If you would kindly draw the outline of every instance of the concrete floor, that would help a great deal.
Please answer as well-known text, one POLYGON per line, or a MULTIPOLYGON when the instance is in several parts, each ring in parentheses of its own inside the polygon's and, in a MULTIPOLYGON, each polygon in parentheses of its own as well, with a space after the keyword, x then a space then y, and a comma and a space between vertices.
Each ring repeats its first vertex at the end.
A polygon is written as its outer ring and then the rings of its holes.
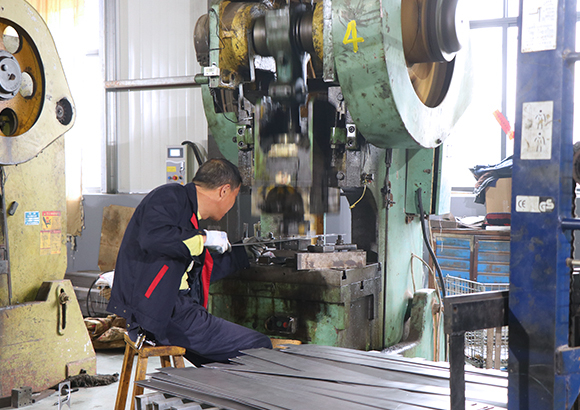
MULTIPOLYGON (((94 409, 113 410, 115 405, 116 396, 119 383, 116 382, 110 385, 87 388, 81 388, 71 394, 71 399, 70 408, 74 410, 90 410, 94 409)), ((97 374, 109 374, 120 373, 123 360, 123 350, 101 351, 97 352, 97 374)), ((20 408, 30 410, 53 410, 57 409, 56 403, 58 399, 56 393, 29 406, 20 408)), ((158 357, 151 357, 148 363, 148 372, 154 372, 156 368, 161 367, 160 362, 158 357)), ((69 409, 65 404, 61 409, 69 409)), ((129 399, 126 407, 129 408, 129 399)), ((145 393, 150 392, 146 389, 145 393)))

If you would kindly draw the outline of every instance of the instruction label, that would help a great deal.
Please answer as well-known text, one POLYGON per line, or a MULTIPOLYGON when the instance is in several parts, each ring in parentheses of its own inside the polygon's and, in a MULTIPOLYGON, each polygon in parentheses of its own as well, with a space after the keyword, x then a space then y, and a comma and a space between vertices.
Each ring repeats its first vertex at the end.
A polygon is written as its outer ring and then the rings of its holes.
POLYGON ((523 160, 551 160, 552 144, 553 101, 543 101, 541 102, 531 102, 523 104, 522 123, 522 134, 520 158, 523 160))
POLYGON ((556 49, 557 41, 558 0, 523 0, 522 25, 522 47, 521 52, 524 53, 556 49))
POLYGON ((535 213, 545 213, 552 212, 555 208, 555 203, 552 197, 529 196, 517 195, 516 198, 516 212, 535 213))
POLYGON ((41 218, 40 247, 40 255, 61 254, 62 235, 61 228, 61 211, 44 211, 41 218))
POLYGON ((35 225, 39 225, 40 223, 40 213, 37 211, 32 211, 28 212, 24 212, 24 222, 26 226, 35 225))

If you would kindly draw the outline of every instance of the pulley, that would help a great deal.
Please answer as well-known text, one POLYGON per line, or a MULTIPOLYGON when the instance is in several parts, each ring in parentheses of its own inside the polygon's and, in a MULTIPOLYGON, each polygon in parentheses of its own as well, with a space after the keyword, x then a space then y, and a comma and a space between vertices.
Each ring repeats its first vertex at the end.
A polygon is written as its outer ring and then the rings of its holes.
POLYGON ((45 24, 37 24, 43 19, 30 17, 39 14, 27 2, 5 2, 0 10, 0 56, 0 165, 16 164, 28 161, 72 127, 75 114, 73 102, 53 40, 45 24))

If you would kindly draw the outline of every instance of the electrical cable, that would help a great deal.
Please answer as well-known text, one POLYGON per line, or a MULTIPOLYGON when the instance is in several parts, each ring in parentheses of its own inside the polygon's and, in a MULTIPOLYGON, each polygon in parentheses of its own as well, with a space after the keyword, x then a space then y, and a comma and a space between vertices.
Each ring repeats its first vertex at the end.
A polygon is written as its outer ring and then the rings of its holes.
POLYGON ((424 264, 424 266, 428 269, 432 276, 435 283, 435 285, 437 292, 437 297, 441 306, 442 309, 443 306, 441 296, 439 291, 440 287, 441 286, 437 283, 438 281, 437 275, 430 265, 420 257, 416 255, 413 253, 411 253, 412 258, 416 258, 417 259, 424 264))
POLYGON ((213 13, 216 19, 216 35, 218 39, 222 45, 222 48, 218 47, 219 48, 210 48, 209 51, 213 51, 220 50, 224 48, 225 48, 225 44, 222 38, 220 37, 219 32, 219 27, 221 24, 220 17, 214 8, 210 8, 208 13, 213 13))
POLYGON ((413 256, 415 256, 412 252, 411 254, 411 276, 413 288, 413 294, 417 293, 416 292, 416 285, 414 277, 413 260, 413 256))
POLYGON ((205 162, 202 157, 203 157, 199 148, 197 144, 186 140, 181 143, 181 145, 185 145, 189 146, 192 150, 194 154, 198 164, 198 166, 200 166, 205 162))
POLYGON ((411 252, 411 269, 413 272, 413 266, 412 261, 414 257, 425 265, 433 278, 436 290, 437 297, 439 302, 439 308, 433 311, 433 318, 434 324, 433 328, 434 346, 434 355, 435 361, 438 361, 440 348, 439 331, 440 315, 443 311, 444 307, 439 289, 440 289, 437 279, 437 275, 430 265, 420 257, 411 252))
POLYGON ((424 241, 430 255, 435 265, 438 276, 440 283, 440 287, 443 299, 447 296, 444 285, 444 281, 440 265, 429 240, 427 235, 425 223, 425 214, 423 209, 422 198, 422 189, 418 188, 416 191, 416 195, 417 203, 419 208, 422 232, 424 241))
POLYGON ((364 185, 364 188, 361 197, 354 203, 349 207, 349 209, 353 209, 363 198, 366 192, 367 186, 366 182, 364 185))
MULTIPOLYGON (((216 98, 217 98, 215 94, 216 93, 215 89, 211 88, 210 91, 212 98, 222 112, 221 113, 226 120, 237 125, 239 124, 239 121, 235 121, 229 118, 227 115, 228 112, 225 111, 225 105, 220 103, 216 98)), ((237 115, 234 113, 234 116, 235 114, 237 119, 237 115)))

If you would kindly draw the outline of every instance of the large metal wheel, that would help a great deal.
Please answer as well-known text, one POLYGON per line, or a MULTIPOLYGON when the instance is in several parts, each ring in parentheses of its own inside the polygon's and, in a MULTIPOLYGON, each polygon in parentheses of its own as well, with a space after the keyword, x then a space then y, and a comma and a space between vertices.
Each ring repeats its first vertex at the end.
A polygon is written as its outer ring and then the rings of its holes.
POLYGON ((41 17, 34 8, 24 1, 14 1, 0 0, 0 165, 10 165, 22 163, 30 160, 73 126, 75 114, 73 101, 52 36, 41 17))
POLYGON ((337 77, 354 122, 367 141, 381 148, 433 148, 441 144, 470 103, 471 63, 469 57, 469 46, 467 21, 462 19, 457 0, 391 0, 356 2, 345 0, 334 0, 332 4, 332 37, 337 77))
POLYGON ((44 88, 44 79, 42 65, 36 46, 24 30, 4 19, 0 19, 0 65, 0 131, 4 136, 11 137, 23 134, 32 128, 38 118, 43 106, 44 88))
POLYGON ((416 63, 409 67, 408 71, 411 82, 416 93, 422 103, 429 107, 436 107, 442 102, 447 93, 453 73, 454 63, 455 62, 416 63))
POLYGON ((412 85, 420 100, 428 107, 435 107, 443 101, 447 93, 453 73, 455 55, 466 41, 468 27, 467 22, 458 6, 458 0, 406 0, 401 3, 401 21, 404 52, 412 85))

